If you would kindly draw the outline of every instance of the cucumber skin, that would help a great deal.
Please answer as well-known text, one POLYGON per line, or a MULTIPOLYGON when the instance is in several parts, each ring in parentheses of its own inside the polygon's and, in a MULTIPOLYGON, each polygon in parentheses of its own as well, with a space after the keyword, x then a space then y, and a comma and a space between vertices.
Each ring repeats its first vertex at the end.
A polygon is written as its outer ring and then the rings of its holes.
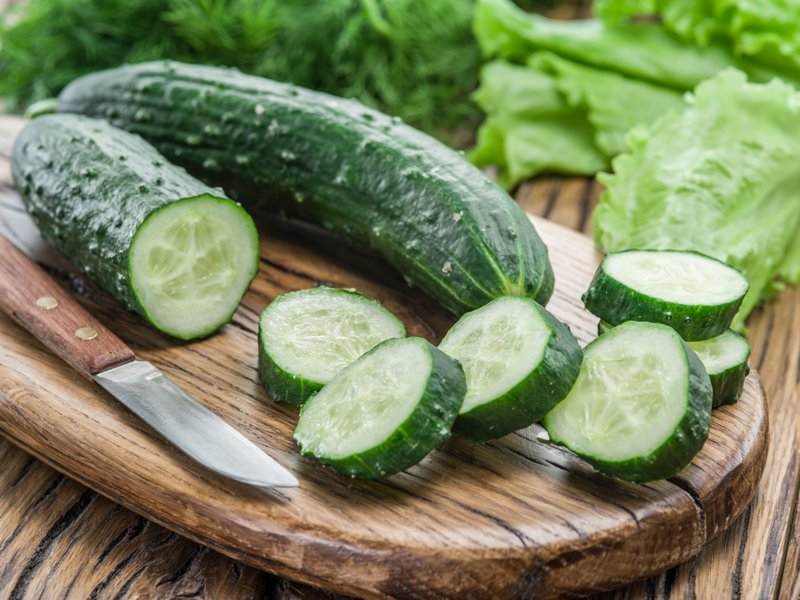
MULTIPOLYGON (((310 380, 288 372, 281 367, 265 352, 260 347, 258 363, 259 378, 271 399, 278 401, 300 406, 311 396, 317 393, 325 385, 320 382, 310 380)), ((259 340, 262 334, 261 326, 259 323, 259 340)))
POLYGON ((546 304, 553 291, 553 275, 545 247, 523 210, 502 190, 456 152, 415 129, 359 103, 230 70, 162 61, 112 69, 80 78, 66 87, 59 97, 59 109, 108 119, 112 124, 144 136, 168 157, 211 184, 221 185, 246 205, 321 225, 380 253, 390 264, 457 316, 502 295, 522 295, 546 304))
MULTIPOLYGON (((55 114, 41 116, 28 123, 15 142, 11 159, 13 178, 27 208, 45 238, 85 274, 120 301, 127 308, 141 315, 160 331, 176 337, 174 333, 161 329, 152 321, 133 290, 129 270, 129 251, 138 229, 148 217, 174 202, 206 195, 230 203, 218 189, 209 188, 182 169, 171 164, 148 143, 139 137, 113 127, 105 122, 77 115, 55 114)), ((224 323, 219 323, 197 337, 209 336, 224 323)), ((253 224, 253 235, 258 235, 253 224)))
POLYGON ((713 408, 717 408, 724 405, 732 405, 738 402, 743 390, 745 380, 750 371, 749 364, 745 363, 737 365, 719 373, 709 374, 713 390, 713 408))
MULTIPOLYGON (((432 368, 426 388, 417 406, 410 416, 382 443, 361 453, 342 458, 317 456, 301 447, 301 454, 314 456, 321 462, 350 477, 362 479, 374 479, 394 474, 414 466, 448 438, 466 393, 466 381, 461 364, 422 338, 399 338, 385 341, 363 355, 362 358, 374 352, 384 344, 417 339, 424 343, 432 358, 432 368)), ((301 414, 307 403, 301 407, 301 414)))
MULTIPOLYGON (((671 436, 649 455, 622 461, 610 461, 586 454, 579 455, 600 472, 623 480, 640 483, 672 477, 688 465, 700 450, 708 437, 712 404, 712 386, 708 375, 701 361, 684 340, 680 339, 686 354, 689 373, 687 394, 689 403, 683 417, 676 427, 671 436)), ((551 442, 568 447, 564 441, 556 438, 551 435, 551 442)))
MULTIPOLYGON (((750 371, 749 365, 745 362, 731 367, 719 373, 708 373, 711 382, 713 399, 712 404, 712 408, 717 408, 724 405, 731 405, 736 403, 740 397, 742 393, 745 380, 750 371)), ((614 327, 602 320, 598 324, 598 335, 602 335, 614 327)))
POLYGON ((482 443, 526 427, 540 420, 562 400, 566 397, 578 377, 583 357, 583 351, 567 325, 559 321, 535 301, 531 301, 553 330, 541 361, 531 374, 498 399, 477 406, 468 412, 457 416, 453 431, 474 441, 482 443))
MULTIPOLYGON (((288 372, 275 362, 267 352, 262 341, 265 334, 263 327, 263 318, 271 303, 262 313, 259 323, 258 331, 259 357, 259 377, 269 396, 274 400, 300 406, 311 396, 315 394, 324 386, 323 382, 314 381, 288 372)), ((339 292, 357 296, 378 306, 392 316, 401 326, 405 337, 406 333, 405 327, 397 317, 391 313, 378 301, 353 290, 340 288, 334 288, 339 292)), ((272 303, 279 301, 283 297, 289 294, 313 293, 317 288, 312 288, 308 290, 301 290, 277 296, 272 303)))
MULTIPOLYGON (((700 341, 715 337, 728 329, 740 306, 744 296, 727 304, 711 306, 697 305, 689 306, 660 300, 632 290, 607 274, 603 268, 606 259, 603 259, 587 291, 583 294, 582 299, 585 306, 591 313, 613 326, 629 321, 638 321, 664 324, 674 329, 687 341, 700 341)), ((691 252, 707 258, 711 258, 699 253, 691 252)), ((633 250, 640 253, 644 250, 633 250)))

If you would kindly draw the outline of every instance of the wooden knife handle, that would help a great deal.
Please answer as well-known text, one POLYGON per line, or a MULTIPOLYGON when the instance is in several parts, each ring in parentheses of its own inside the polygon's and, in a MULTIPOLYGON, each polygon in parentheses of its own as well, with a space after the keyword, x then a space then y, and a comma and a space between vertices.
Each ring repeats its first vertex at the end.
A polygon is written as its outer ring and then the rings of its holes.
POLYGON ((0 309, 32 334, 49 349, 87 378, 104 370, 132 361, 134 357, 132 350, 121 340, 94 318, 83 308, 33 261, 17 248, 4 236, 0 235, 0 309))

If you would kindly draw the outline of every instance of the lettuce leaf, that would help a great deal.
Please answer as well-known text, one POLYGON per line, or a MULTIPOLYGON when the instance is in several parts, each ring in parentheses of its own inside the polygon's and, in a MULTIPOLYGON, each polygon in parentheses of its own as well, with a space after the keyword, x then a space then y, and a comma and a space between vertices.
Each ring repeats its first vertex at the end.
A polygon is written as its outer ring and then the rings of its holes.
POLYGON ((628 136, 629 151, 613 160, 614 174, 601 174, 600 179, 607 186, 593 217, 596 244, 609 252, 630 248, 692 249, 714 256, 741 269, 752 286, 734 323, 739 328, 756 304, 786 283, 798 283, 800 279, 800 92, 778 79, 768 84, 749 84, 744 73, 730 69, 699 85, 683 111, 672 111, 650 125, 637 128, 628 136))
POLYGON ((627 78, 613 72, 580 65, 549 52, 531 54, 526 67, 499 60, 485 64, 481 74, 481 86, 473 97, 488 116, 478 133, 477 145, 467 157, 478 166, 493 165, 499 168, 498 183, 509 189, 530 176, 547 171, 572 174, 591 175, 609 166, 611 158, 625 149, 625 135, 633 126, 652 121, 668 110, 682 106, 681 94, 674 90, 627 78))
POLYGON ((623 20, 610 19, 606 22, 596 19, 563 21, 526 13, 507 0, 478 0, 475 9, 473 28, 485 58, 501 58, 523 64, 535 51, 546 50, 579 63, 619 73, 634 78, 685 91, 693 89, 698 83, 731 66, 744 70, 753 81, 768 81, 777 76, 800 84, 800 74, 789 69, 780 69, 736 54, 725 44, 711 40, 703 47, 687 43, 669 32, 658 23, 648 22, 629 23, 623 20))
POLYGON ((735 54, 754 57, 764 62, 789 68, 797 68, 800 64, 800 6, 796 0, 709 0, 689 2, 685 0, 601 0, 595 3, 595 9, 598 15, 608 22, 618 22, 627 18, 648 15, 658 15, 667 29, 684 39, 700 46, 706 46, 721 41, 729 45, 735 54))

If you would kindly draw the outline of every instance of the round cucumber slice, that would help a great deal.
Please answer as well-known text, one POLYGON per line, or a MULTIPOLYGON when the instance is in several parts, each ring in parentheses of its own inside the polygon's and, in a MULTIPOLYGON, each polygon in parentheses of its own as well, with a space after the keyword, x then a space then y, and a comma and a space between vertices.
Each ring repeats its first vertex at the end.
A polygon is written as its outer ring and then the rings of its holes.
POLYGON ((713 390, 713 404, 715 408, 723 405, 736 403, 740 397, 746 377, 749 372, 748 360, 750 353, 750 347, 746 339, 731 330, 727 330, 723 334, 704 341, 689 342, 689 345, 703 363, 709 375, 713 390))
POLYGON ((582 359, 580 346, 565 324, 560 322, 533 300, 517 297, 501 297, 480 308, 465 315, 451 328, 439 346, 442 351, 462 363, 466 376, 467 392, 453 431, 479 442, 484 442, 530 425, 540 419, 566 396, 578 376, 582 359))
POLYGON ((602 262, 588 290, 583 296, 584 304, 589 311, 614 326, 627 321, 644 321, 668 325, 674 329, 686 340, 704 340, 721 334, 729 327, 750 285, 739 271, 717 260, 698 253, 686 251, 631 250, 607 255, 602 262))
POLYGON ((413 466, 448 437, 466 392, 464 373, 459 363, 421 338, 411 337, 384 341, 341 371, 303 405, 294 436, 304 455, 311 455, 349 476, 370 479, 392 474, 413 466))
POLYGON ((701 448, 708 436, 712 398, 711 383, 702 363, 675 331, 662 324, 629 322, 614 328, 586 346, 580 374, 568 396, 544 417, 543 423, 552 441, 567 447, 605 474, 636 482, 642 482, 670 477, 684 468, 701 448))
POLYGON ((177 338, 192 339, 209 335, 230 320, 258 269, 258 234, 252 219, 238 204, 230 200, 209 195, 202 195, 170 203, 151 213, 138 228, 131 242, 128 266, 131 286, 146 318, 159 329, 177 338))
MULTIPOLYGON (((736 403, 741 395, 745 380, 749 372, 748 360, 750 352, 750 348, 746 339, 729 329, 719 336, 703 341, 688 342, 689 346, 698 356, 706 369, 711 381, 713 393, 713 409, 723 405, 736 403)), ((602 335, 614 327, 602 320, 598 324, 598 335, 602 335)))
POLYGON ((347 365, 384 340, 405 337, 406 331, 402 322, 378 302, 353 290, 320 287, 280 295, 263 311, 259 323, 259 369, 261 381, 273 399, 300 405, 347 365))

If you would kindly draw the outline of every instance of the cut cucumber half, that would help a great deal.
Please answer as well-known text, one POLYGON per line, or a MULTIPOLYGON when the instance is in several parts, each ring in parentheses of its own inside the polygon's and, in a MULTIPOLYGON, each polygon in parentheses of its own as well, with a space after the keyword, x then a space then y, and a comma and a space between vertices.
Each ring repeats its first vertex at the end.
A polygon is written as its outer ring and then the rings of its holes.
MULTIPOLYGON (((719 336, 703 341, 688 342, 689 346, 698 356, 706 369, 711 381, 713 392, 713 407, 737 403, 743 389, 744 382, 749 372, 748 360, 750 352, 750 346, 746 339, 729 329, 719 336)), ((602 335, 614 327, 602 320, 598 323, 598 335, 602 335)))
POLYGON ((297 404, 301 404, 344 368, 379 343, 388 339, 405 337, 406 331, 402 322, 379 303, 353 290, 321 287, 281 294, 263 311, 259 323, 259 372, 262 383, 273 399, 297 404))
POLYGON ((129 252, 129 268, 131 287, 148 320, 161 330, 177 338, 190 339, 209 335, 230 320, 258 267, 258 235, 252 220, 239 205, 227 199, 202 195, 171 203, 150 214, 134 235, 129 252))
POLYGON ((712 402, 712 390, 709 378, 700 360, 674 330, 661 324, 629 322, 614 328, 585 347, 580 375, 568 396, 544 417, 543 423, 552 441, 567 447, 605 474, 637 483, 670 477, 685 467, 702 447, 708 435, 712 402))
POLYGON ((390 475, 413 466, 448 437, 466 392, 466 381, 460 364, 423 339, 411 337, 384 341, 342 370, 303 405, 294 436, 304 455, 311 455, 342 473, 353 477, 370 479, 390 475))
POLYGON ((689 345, 703 363, 709 375, 713 390, 713 407, 737 403, 742 391, 744 382, 749 372, 748 360, 750 353, 750 347, 746 339, 731 330, 728 330, 722 334, 706 341, 689 342, 689 345))
POLYGON ((442 351, 461 362, 466 375, 467 392, 453 431, 479 442, 484 442, 530 425, 540 419, 568 394, 578 375, 582 359, 580 346, 566 325, 560 322, 533 300, 511 296, 498 298, 481 308, 466 314, 451 328, 439 346, 442 351))
POLYGON ((584 304, 589 311, 614 326, 627 321, 644 321, 668 325, 674 329, 686 340, 704 340, 721 334, 729 327, 750 285, 739 271, 717 260, 695 252, 683 251, 631 250, 607 255, 602 262, 588 290, 583 296, 584 304))

